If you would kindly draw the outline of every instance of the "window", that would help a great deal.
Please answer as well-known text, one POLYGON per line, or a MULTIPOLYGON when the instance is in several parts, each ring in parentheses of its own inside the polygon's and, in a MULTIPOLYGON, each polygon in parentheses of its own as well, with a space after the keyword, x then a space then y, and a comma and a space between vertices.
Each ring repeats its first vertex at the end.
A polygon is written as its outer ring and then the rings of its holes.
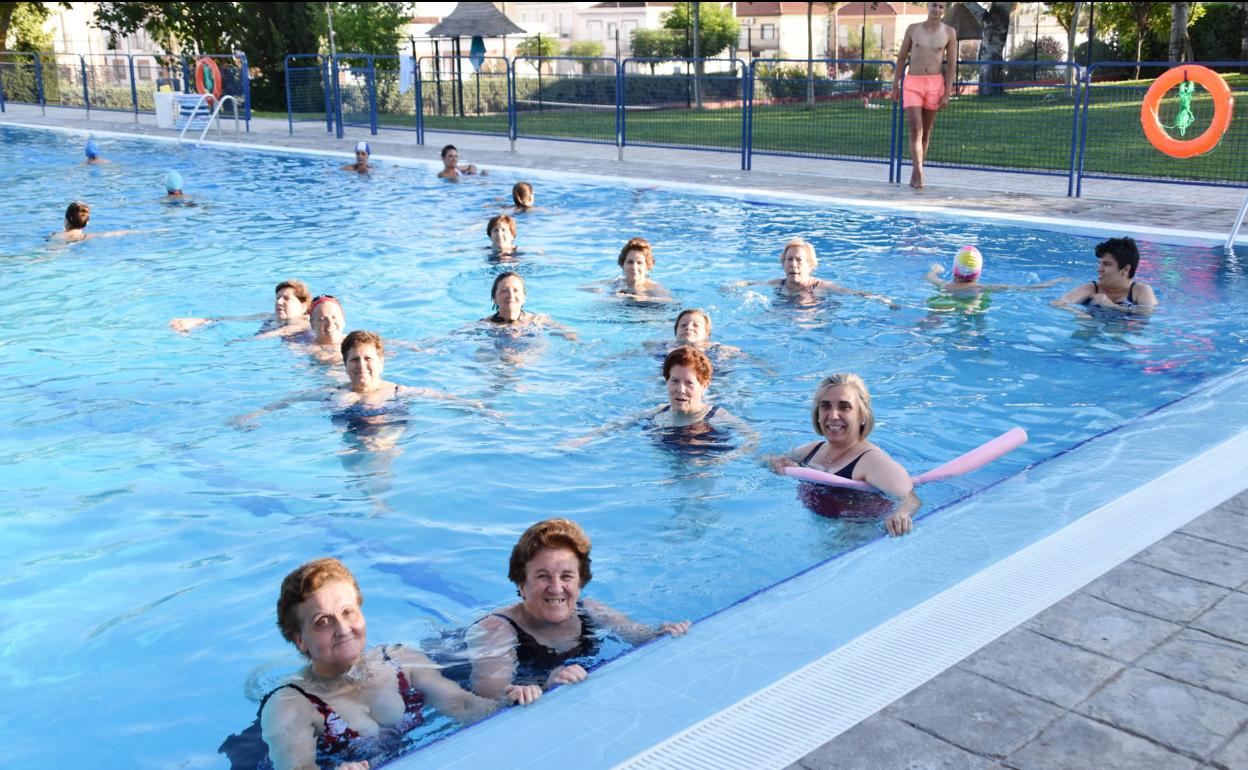
POLYGON ((559 15, 559 33, 563 36, 570 36, 572 31, 572 22, 570 14, 561 12, 559 15))
POLYGON ((136 76, 139 81, 148 82, 151 80, 151 65, 147 61, 143 61, 137 64, 137 74, 136 76))
POLYGON ((761 32, 760 37, 764 40, 771 40, 776 38, 776 28, 774 24, 763 24, 761 27, 761 32))
POLYGON ((631 36, 631 34, 637 30, 638 26, 638 22, 634 20, 624 20, 622 28, 622 32, 626 35, 631 36))
POLYGON ((601 20, 588 20, 586 23, 586 29, 588 38, 592 40, 601 40, 603 37, 603 24, 601 20))
POLYGON ((618 29, 616 22, 607 22, 607 40, 613 40, 616 38, 618 29))
POLYGON ((127 81, 129 80, 128 69, 125 60, 121 59, 113 59, 112 65, 114 82, 127 81))

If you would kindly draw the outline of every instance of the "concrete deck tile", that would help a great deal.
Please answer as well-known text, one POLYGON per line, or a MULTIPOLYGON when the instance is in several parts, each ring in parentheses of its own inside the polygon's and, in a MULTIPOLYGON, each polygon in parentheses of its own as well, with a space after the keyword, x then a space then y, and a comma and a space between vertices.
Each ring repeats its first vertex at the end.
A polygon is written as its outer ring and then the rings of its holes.
POLYGON ((1233 591, 1207 612, 1192 622, 1192 626, 1220 637, 1230 639, 1248 646, 1248 594, 1233 591))
POLYGON ((1221 695, 1164 678, 1156 674, 1138 669, 1130 669, 1079 707, 1080 712, 1191 755, 1207 758, 1235 733, 1248 714, 1248 706, 1221 695))
POLYGON ((901 767, 910 770, 985 770, 996 767, 996 763, 963 750, 898 720, 876 714, 808 755, 794 766, 811 770, 896 770, 901 767))
POLYGON ((1029 621, 1025 627, 1040 633, 1118 660, 1132 662, 1178 631, 1182 626, 1121 608, 1081 592, 1070 596, 1029 621))
POLYGON ((905 721, 969 751, 995 758, 1006 757, 1029 741, 1064 712, 1057 707, 959 669, 952 669, 942 674, 887 708, 881 713, 905 721))
POLYGON ((1191 622, 1227 594, 1227 590, 1185 577, 1174 575, 1132 560, 1121 565, 1087 586, 1083 591, 1097 598, 1155 617, 1176 622, 1191 622))
POLYGON ((1225 501, 1215 508, 1215 510, 1224 510, 1243 515, 1248 515, 1248 492, 1241 492, 1225 501))
POLYGON ((1238 513, 1226 508, 1220 507, 1202 515, 1179 530, 1179 532, 1248 551, 1248 516, 1238 513))
POLYGON ((1248 728, 1241 732, 1221 750, 1214 756, 1213 761, 1217 767, 1232 770, 1248 770, 1248 728))
MULTIPOLYGON (((1137 665, 1150 671, 1248 703, 1248 646, 1215 638, 1199 631, 1186 630, 1140 659, 1137 665)), ((1248 705, 1242 711, 1248 719, 1248 705)))
POLYGON ((1133 560, 1168 571, 1228 588, 1236 588, 1248 581, 1248 554, 1237 548, 1175 532, 1137 555, 1133 560))
POLYGON ((1189 770, 1196 767, 1197 761, 1173 752, 1135 736, 1076 714, 1066 714, 1035 740, 1008 758, 1008 764, 1021 770, 1104 770, 1108 768, 1128 768, 1132 770, 1189 770))
POLYGON ((962 662, 960 667, 1020 691, 1069 709, 1081 702, 1123 668, 1122 664, 1101 656, 1047 638, 1025 628, 1016 628, 962 662))

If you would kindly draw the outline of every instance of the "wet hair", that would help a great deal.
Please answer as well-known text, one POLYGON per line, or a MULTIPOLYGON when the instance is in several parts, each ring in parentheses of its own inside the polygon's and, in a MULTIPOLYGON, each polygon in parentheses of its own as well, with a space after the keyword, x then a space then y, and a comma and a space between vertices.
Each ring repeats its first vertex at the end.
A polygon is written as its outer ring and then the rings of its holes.
POLYGON ((443 147, 440 152, 440 157, 444 158, 449 151, 454 150, 457 152, 457 148, 452 144, 448 144, 443 147))
POLYGON ((698 380, 705 387, 711 382, 713 374, 713 365, 707 356, 697 348, 686 345, 675 348, 667 354, 664 360, 662 369, 664 382, 670 378, 671 369, 678 365, 692 368, 698 380))
POLYGON ((519 588, 527 578, 526 566, 542 548, 565 548, 573 552, 578 560, 580 584, 583 588, 592 578, 590 553, 591 549, 591 540, 578 524, 568 519, 554 518, 539 522, 529 527, 521 536, 511 552, 507 577, 519 588))
POLYGON ((823 435, 819 421, 819 407, 820 397, 825 389, 835 386, 848 385, 854 393, 862 414, 860 439, 864 439, 872 432, 874 425, 874 418, 869 391, 865 383, 858 375, 850 373, 837 373, 824 378, 819 384, 814 395, 811 416, 813 428, 818 435, 823 435))
POLYGON ((513 202, 518 207, 524 208, 532 205, 534 198, 534 193, 532 185, 527 182, 522 181, 516 183, 512 189, 513 202))
POLYGON ((487 236, 491 236, 495 228, 501 226, 507 226, 511 231, 513 238, 516 236, 516 222, 514 218, 505 214, 500 214, 489 219, 486 227, 487 236))
POLYGON ((330 582, 341 581, 349 583, 355 591, 358 606, 363 604, 363 597, 357 582, 350 570, 340 561, 334 558, 321 558, 306 563, 289 573, 282 581, 276 612, 278 626, 284 638, 293 644, 300 631, 300 623, 297 610, 299 605, 311 594, 330 582))
POLYGON ((813 245, 801 238, 794 238, 787 242, 782 249, 779 261, 783 262, 784 256, 790 248, 799 248, 805 250, 809 257, 809 261, 813 267, 817 265, 818 261, 813 245))
POLYGON ((1127 237, 1122 238, 1113 238, 1098 244, 1095 248, 1095 254, 1098 259, 1108 253, 1115 261, 1120 269, 1130 266, 1128 277, 1134 278, 1140 259, 1138 247, 1134 239, 1127 237))
POLYGON ((380 335, 370 331, 362 330, 357 330, 351 332, 345 336, 340 345, 340 351, 345 362, 351 349, 360 345, 370 344, 374 346, 380 355, 384 357, 385 353, 384 342, 380 335))
POLYGON ((294 290, 297 298, 306 306, 311 302, 311 296, 309 288, 303 281, 296 279, 287 279, 276 285, 274 292, 277 294, 285 289, 289 288, 294 290))
POLYGON ((635 237, 629 240, 621 250, 618 257, 617 264, 622 267, 626 257, 631 251, 640 251, 644 256, 646 261, 647 269, 653 269, 654 265, 654 259, 651 245, 645 238, 635 237))
MULTIPOLYGON (((509 271, 505 271, 498 274, 494 280, 490 292, 491 301, 493 300, 499 285, 506 279, 510 277, 514 277, 519 280, 522 287, 524 287, 524 281, 522 276, 515 272, 509 271)), ((496 301, 493 302, 496 309, 498 306, 496 301)))
POLYGON ((710 338, 712 327, 712 322, 708 313, 700 308, 688 308, 681 311, 675 319, 673 330, 674 334, 678 334, 680 324, 683 318, 688 315, 695 314, 699 315, 705 320, 707 337, 710 338))
POLYGON ((65 213, 65 223, 66 229, 77 229, 77 220, 80 213, 84 210, 89 211, 89 205, 80 201, 74 201, 69 204, 65 213))

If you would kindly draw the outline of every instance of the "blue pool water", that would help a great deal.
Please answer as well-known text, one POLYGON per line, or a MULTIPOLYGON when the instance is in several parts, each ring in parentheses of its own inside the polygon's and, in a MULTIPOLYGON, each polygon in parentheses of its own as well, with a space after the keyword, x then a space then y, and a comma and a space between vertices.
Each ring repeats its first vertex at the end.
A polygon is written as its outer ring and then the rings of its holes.
MULTIPOLYGON (((82 166, 81 137, 0 127, 0 160, 11 205, 0 208, 1 458, 5 471, 0 696, 23 716, 0 725, 8 755, 19 765, 122 767, 225 767, 216 745, 254 716, 256 694, 300 663, 272 622, 277 586, 283 574, 309 557, 336 554, 355 570, 366 597, 371 642, 418 641, 461 627, 515 596, 505 577, 507 556, 518 533, 537 519, 559 514, 580 520, 595 540, 594 581, 586 592, 643 620, 697 618, 881 534, 879 524, 817 518, 801 504, 794 484, 742 459, 719 463, 672 453, 636 429, 610 435, 577 452, 559 451, 557 442, 664 400, 658 361, 641 344, 670 337, 675 307, 637 307, 579 289, 616 274, 615 255, 628 236, 643 235, 654 244, 659 279, 684 305, 709 309, 717 338, 753 355, 715 378, 711 398, 753 424, 770 453, 810 440, 809 400, 816 381, 833 371, 857 371, 871 384, 878 423, 874 439, 917 473, 1019 424, 1032 435, 1027 446, 971 476, 919 489, 927 513, 1161 406, 1242 364, 1248 349, 1244 319, 1245 284, 1239 264, 1213 249, 1143 244, 1141 279, 1154 285, 1165 304, 1151 319, 1087 318, 1043 304, 1066 289, 996 294, 982 314, 944 312, 920 277, 966 242, 986 254, 985 281, 1015 283, 1059 276, 1091 278, 1095 239, 936 217, 912 218, 759 199, 715 197, 581 180, 537 183, 539 210, 520 216, 518 269, 528 280, 528 306, 576 329, 580 338, 501 342, 472 328, 490 310, 489 285, 500 266, 487 258, 484 222, 503 202, 514 179, 504 174, 452 187, 424 169, 384 165, 369 179, 334 171, 345 160, 236 150, 188 150, 136 140, 101 139, 110 166, 82 166), (337 382, 338 375, 271 340, 249 340, 253 323, 218 324, 181 337, 166 327, 175 316, 246 314, 270 308, 274 283, 290 276, 342 298, 349 325, 417 343, 433 352, 400 351, 386 364, 388 378, 486 401, 501 421, 417 401, 395 452, 364 452, 314 400, 266 415, 253 432, 231 429, 229 419, 284 397, 337 382), (892 296, 901 310, 850 297, 810 304, 776 297, 767 287, 724 289, 731 281, 776 277, 781 244, 797 234, 812 240, 821 256, 819 276, 892 296), (74 197, 93 204, 91 231, 138 229, 141 234, 57 247, 44 241, 74 197), (198 207, 164 206, 161 179, 177 168, 198 207)), ((422 740, 451 729, 436 719, 422 740)))

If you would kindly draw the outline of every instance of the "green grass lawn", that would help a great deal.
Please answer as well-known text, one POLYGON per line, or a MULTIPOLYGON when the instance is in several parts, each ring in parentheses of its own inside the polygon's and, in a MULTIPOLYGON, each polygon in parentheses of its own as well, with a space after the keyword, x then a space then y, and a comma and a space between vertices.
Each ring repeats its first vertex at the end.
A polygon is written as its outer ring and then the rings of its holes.
MULTIPOLYGON (((956 97, 939 115, 929 153, 930 162, 982 167, 1067 172, 1071 161, 1071 142, 1076 99, 1062 87, 1019 89, 1006 95, 956 97)), ((1089 110, 1084 165, 1086 173, 1248 183, 1248 120, 1235 119, 1216 150, 1198 158, 1172 159, 1153 148, 1144 137, 1140 122, 1140 101, 1150 80, 1094 84, 1089 110)), ((755 104, 753 119, 753 152, 886 160, 889 155, 891 103, 874 99, 879 108, 867 108, 858 100, 818 102, 813 110, 802 104, 755 104)), ((626 112, 626 142, 738 150, 743 139, 741 108, 697 109, 677 108, 626 112)), ((518 125, 520 137, 576 138, 615 143, 615 114, 613 110, 550 109, 520 111, 518 125)), ((425 129, 507 134, 507 115, 501 112, 467 117, 426 115, 425 129)), ((1197 121, 1188 138, 1203 132, 1212 114, 1212 100, 1202 92, 1191 104, 1197 121)), ((381 114, 379 124, 413 129, 414 116, 381 114)), ((1163 102, 1162 123, 1172 122, 1178 99, 1163 102)), ((1228 75, 1232 87, 1248 88, 1248 76, 1228 75)), ((257 116, 283 118, 285 113, 255 112, 257 116)), ((354 114, 348 121, 367 122, 367 115, 354 114)), ((322 120, 317 112, 305 116, 307 120, 322 120)), ((909 156, 903 132, 903 158, 909 156)))

